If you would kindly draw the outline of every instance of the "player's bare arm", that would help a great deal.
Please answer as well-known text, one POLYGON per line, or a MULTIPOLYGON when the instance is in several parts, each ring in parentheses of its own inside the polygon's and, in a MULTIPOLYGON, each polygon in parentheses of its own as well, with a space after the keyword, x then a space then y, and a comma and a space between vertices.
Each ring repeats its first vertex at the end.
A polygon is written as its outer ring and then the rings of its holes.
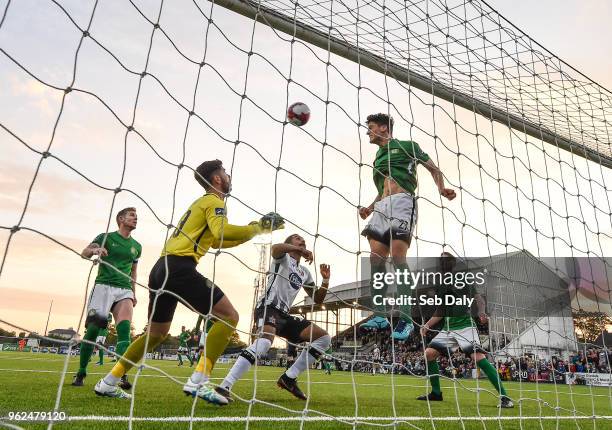
POLYGON ((428 331, 435 325, 440 322, 443 318, 444 317, 440 316, 433 315, 427 322, 421 326, 420 332, 421 336, 425 336, 428 331))
POLYGON ((81 256, 88 259, 92 257, 93 255, 97 255, 101 257, 104 257, 108 255, 108 251, 103 247, 96 243, 91 243, 82 251, 81 256))
POLYGON ((450 188, 446 188, 445 186, 443 173, 435 163, 431 159, 426 162, 422 164, 430 173, 436 185, 441 196, 446 197, 448 200, 452 200, 457 196, 454 190, 450 188))
POLYGON ((314 257, 312 252, 304 248, 290 244, 279 243, 272 246, 271 251, 272 256, 276 259, 281 258, 284 254, 298 253, 309 264, 313 263, 314 257))
POLYGON ((368 218, 371 214, 373 212, 375 203, 376 203, 381 200, 381 196, 379 194, 372 203, 367 207, 359 207, 358 210, 360 217, 364 220, 368 218))
POLYGON ((313 300, 315 304, 319 304, 323 303, 327 293, 329 285, 330 273, 330 265, 326 264, 320 264, 320 273, 322 277, 322 282, 320 287, 316 288, 315 286, 305 285, 304 288, 307 293, 313 300))
POLYGON ((434 313, 426 323, 422 325, 420 330, 421 336, 425 336, 426 333, 434 326, 443 320, 445 312, 444 306, 439 306, 435 309, 434 313))
POLYGON ((483 298, 480 294, 476 293, 474 297, 477 307, 479 319, 482 324, 486 324, 488 320, 488 317, 486 313, 486 304, 483 298))

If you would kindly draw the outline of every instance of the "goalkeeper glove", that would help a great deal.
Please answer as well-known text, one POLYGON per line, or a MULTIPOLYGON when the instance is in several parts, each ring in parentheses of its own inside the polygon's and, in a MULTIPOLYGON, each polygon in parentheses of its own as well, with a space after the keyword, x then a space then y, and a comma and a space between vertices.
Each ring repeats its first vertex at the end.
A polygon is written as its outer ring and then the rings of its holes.
POLYGON ((256 224, 259 233, 266 233, 285 228, 284 227, 284 221, 283 217, 278 214, 274 212, 270 212, 262 217, 259 221, 255 221, 250 224, 256 224))

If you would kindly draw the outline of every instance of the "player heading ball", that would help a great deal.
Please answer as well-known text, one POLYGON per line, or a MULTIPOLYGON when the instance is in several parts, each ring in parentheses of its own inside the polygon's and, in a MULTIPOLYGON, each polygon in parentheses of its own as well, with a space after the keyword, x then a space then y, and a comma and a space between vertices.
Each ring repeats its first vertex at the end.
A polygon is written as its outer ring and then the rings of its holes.
MULTIPOLYGON (((385 260, 390 256, 396 269, 407 271, 406 255, 411 242, 412 232, 417 222, 417 202, 415 196, 418 183, 417 178, 417 165, 422 165, 430 172, 440 195, 450 201, 456 197, 455 191, 445 187, 443 173, 416 142, 398 140, 393 137, 394 119, 385 113, 376 113, 368 116, 366 121, 368 129, 367 134, 371 143, 379 147, 373 165, 373 180, 377 190, 377 196, 369 207, 359 207, 359 215, 363 220, 372 217, 361 234, 368 238, 371 251, 370 256, 371 280, 378 278, 380 273, 386 273, 385 260)), ((414 327, 411 318, 411 308, 409 304, 400 306, 400 319, 391 336, 396 340, 407 340, 414 327)), ((372 303, 374 318, 361 325, 360 329, 369 330, 384 329, 389 326, 385 307, 379 304, 372 303)), ((410 295, 410 286, 398 284, 398 293, 402 295, 410 295)), ((376 292, 371 284, 371 298, 376 294, 385 296, 387 284, 376 292)))

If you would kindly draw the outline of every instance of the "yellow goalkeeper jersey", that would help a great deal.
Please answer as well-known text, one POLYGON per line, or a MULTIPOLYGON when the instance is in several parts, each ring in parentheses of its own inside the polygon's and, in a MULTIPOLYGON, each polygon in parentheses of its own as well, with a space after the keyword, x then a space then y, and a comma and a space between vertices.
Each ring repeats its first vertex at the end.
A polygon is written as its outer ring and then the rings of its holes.
POLYGON ((207 194, 195 200, 181 218, 171 237, 167 241, 161 255, 190 256, 197 262, 211 247, 218 248, 226 248, 238 245, 249 240, 260 232, 260 227, 256 223, 245 226, 236 226, 228 223, 224 201, 214 194, 207 194))

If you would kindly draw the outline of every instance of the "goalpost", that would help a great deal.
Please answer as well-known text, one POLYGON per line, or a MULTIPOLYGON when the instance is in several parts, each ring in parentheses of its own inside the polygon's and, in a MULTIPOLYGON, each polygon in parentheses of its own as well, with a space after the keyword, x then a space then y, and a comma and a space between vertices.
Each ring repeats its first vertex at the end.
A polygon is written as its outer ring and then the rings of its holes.
MULTIPOLYGON (((288 232, 304 234, 319 263, 331 261, 335 288, 328 292, 327 307, 335 306, 335 327, 350 327, 352 353, 331 353, 347 369, 342 398, 322 401, 316 392, 332 382, 318 381, 312 368, 300 377, 310 400, 288 407, 261 396, 263 366, 255 366, 248 377, 253 386, 244 397, 236 396, 241 414, 207 408, 195 398, 188 415, 175 416, 171 409, 159 416, 141 416, 134 395, 128 415, 72 416, 75 424, 102 421, 128 422, 129 428, 141 422, 205 423, 251 425, 284 421, 308 428, 321 421, 332 428, 398 427, 431 428, 521 425, 530 429, 551 424, 564 428, 603 428, 611 421, 612 384, 597 388, 590 373, 550 367, 552 359, 609 350, 611 345, 577 344, 570 312, 585 309, 609 313, 612 295, 609 284, 593 275, 609 272, 607 253, 612 247, 612 212, 610 183, 612 162, 612 93, 542 47, 481 0, 305 0, 209 0, 110 3, 102 0, 77 4, 53 0, 44 3, 45 14, 37 26, 24 27, 35 3, 0 2, 0 66, 33 89, 14 98, 15 103, 37 91, 57 97, 34 105, 48 128, 32 134, 27 112, 0 113, 0 132, 8 153, 24 152, 37 161, 22 204, 0 226, 4 239, 0 281, 8 282, 11 251, 23 233, 60 247, 75 261, 80 253, 61 231, 30 214, 46 165, 75 178, 109 200, 107 232, 121 196, 129 195, 158 229, 157 245, 176 227, 187 196, 181 196, 183 176, 205 159, 223 157, 240 186, 226 199, 239 218, 250 219, 274 209, 286 218, 288 232), (422 360, 406 353, 398 342, 388 342, 389 370, 379 388, 391 397, 384 415, 370 415, 363 391, 370 388, 359 372, 374 365, 369 351, 362 353, 356 322, 372 310, 362 299, 366 279, 360 275, 370 251, 359 234, 363 224, 357 217, 357 207, 368 205, 374 193, 371 177, 373 154, 364 140, 366 115, 380 111, 394 116, 397 138, 417 141, 440 167, 459 197, 452 204, 441 200, 423 174, 418 194, 420 218, 409 253, 418 260, 448 251, 460 257, 481 256, 482 267, 496 264, 500 258, 519 258, 518 267, 552 267, 574 295, 567 306, 535 315, 519 314, 519 300, 536 282, 509 270, 506 260, 495 267, 492 276, 513 288, 514 296, 499 294, 496 315, 482 341, 496 365, 516 358, 518 376, 511 395, 517 406, 511 415, 480 405, 497 395, 485 381, 461 379, 452 362, 443 378, 452 412, 442 416, 430 402, 408 409, 404 390, 429 388, 427 375, 414 369, 422 360), (97 176, 97 156, 73 156, 64 149, 88 134, 80 129, 102 130, 108 124, 109 140, 120 159, 109 176, 97 176), (25 27, 43 39, 46 34, 58 52, 50 70, 36 60, 35 45, 19 40, 25 27), (286 122, 286 106, 299 99, 309 104, 313 113, 310 125, 297 129, 286 122), (477 403, 466 411, 463 396, 475 392, 477 403), (589 381, 585 390, 564 383, 568 382, 589 381), (340 321, 341 309, 350 311, 350 318, 340 321)), ((209 252, 203 272, 233 299, 241 294, 225 287, 225 280, 242 272, 262 278, 267 265, 245 251, 231 249, 209 252)), ((184 380, 146 357, 135 371, 134 391, 147 390, 142 371, 157 371, 177 391, 184 380)), ((251 337, 253 307, 262 290, 250 288, 239 331, 243 338, 251 337)), ((64 380, 70 372, 66 354, 54 403, 55 410, 62 410, 64 380)), ((306 299, 299 308, 316 320, 327 310, 306 299)), ((105 146, 92 149, 104 160, 105 146)), ((2 323, 23 329, 18 323, 0 318, 2 323)), ((145 281, 141 272, 139 288, 148 289, 145 281)), ((270 243, 282 241, 276 232, 270 243)))

